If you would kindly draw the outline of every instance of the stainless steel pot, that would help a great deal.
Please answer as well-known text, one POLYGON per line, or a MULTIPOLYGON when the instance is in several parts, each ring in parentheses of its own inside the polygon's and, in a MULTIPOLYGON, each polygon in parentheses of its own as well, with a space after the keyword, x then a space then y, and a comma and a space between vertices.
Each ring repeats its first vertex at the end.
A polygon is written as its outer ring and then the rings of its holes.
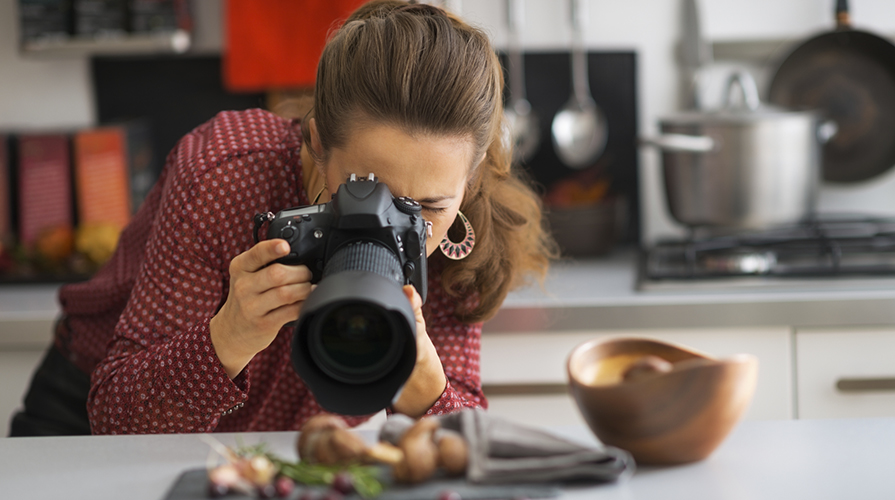
POLYGON ((661 135, 642 142, 661 148, 666 197, 671 214, 677 221, 690 226, 708 226, 738 229, 760 229, 775 225, 796 222, 810 215, 814 210, 820 178, 821 144, 835 132, 829 124, 822 124, 818 116, 811 112, 793 112, 761 105, 754 80, 747 72, 737 72, 728 80, 724 106, 716 111, 688 112, 660 120, 661 135), (734 105, 730 96, 738 84, 742 92, 742 103, 734 105))

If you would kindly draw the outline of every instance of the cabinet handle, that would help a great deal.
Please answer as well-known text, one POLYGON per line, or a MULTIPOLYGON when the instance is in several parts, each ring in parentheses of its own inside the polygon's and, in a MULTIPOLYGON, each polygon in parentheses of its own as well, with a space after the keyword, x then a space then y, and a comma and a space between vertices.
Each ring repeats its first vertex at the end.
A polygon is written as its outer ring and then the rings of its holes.
POLYGON ((569 388, 568 384, 562 383, 523 383, 519 384, 482 384, 482 389, 486 397, 495 396, 509 396, 516 395, 523 396, 569 394, 569 388))
POLYGON ((841 392, 857 392, 880 391, 895 391, 895 378, 841 378, 836 383, 836 388, 841 392))

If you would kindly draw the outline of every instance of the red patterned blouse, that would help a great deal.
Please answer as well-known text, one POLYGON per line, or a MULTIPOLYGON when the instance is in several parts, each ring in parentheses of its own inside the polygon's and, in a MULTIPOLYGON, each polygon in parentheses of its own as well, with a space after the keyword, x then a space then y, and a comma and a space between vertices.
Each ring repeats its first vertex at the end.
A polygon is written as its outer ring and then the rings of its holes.
MULTIPOLYGON (((157 184, 123 234, 112 260, 88 282, 64 286, 58 295, 67 321, 57 334, 56 345, 79 367, 93 376, 88 409, 93 434, 297 430, 310 417, 323 411, 292 367, 290 356, 291 332, 284 328, 270 346, 256 355, 240 375, 231 381, 216 356, 210 340, 208 324, 228 296, 230 259, 252 247, 252 215, 310 203, 302 181, 300 125, 259 109, 240 112, 223 112, 185 136, 170 154, 157 184)), ((455 304, 440 287, 439 258, 430 260, 428 300, 423 309, 430 336, 444 366, 449 385, 427 413, 440 414, 471 406, 488 406, 480 385, 479 359, 481 324, 466 324, 454 317, 455 304)), ((348 420, 355 425, 369 417, 353 417, 348 420)))

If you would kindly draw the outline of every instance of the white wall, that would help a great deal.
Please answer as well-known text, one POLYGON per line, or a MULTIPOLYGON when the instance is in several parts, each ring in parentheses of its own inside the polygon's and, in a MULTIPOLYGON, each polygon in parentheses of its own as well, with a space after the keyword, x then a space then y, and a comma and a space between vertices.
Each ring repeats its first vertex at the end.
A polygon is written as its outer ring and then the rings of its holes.
MULTIPOLYGON (((632 49, 638 52, 639 104, 641 134, 655 133, 658 119, 677 110, 678 82, 675 48, 679 36, 680 0, 586 0, 589 12, 587 42, 592 49, 632 49)), ((91 124, 95 120, 87 64, 85 59, 45 61, 23 60, 17 52, 16 0, 0 0, 0 129, 14 127, 65 127, 91 124)), ((834 0, 701 0, 703 30, 714 41, 741 39, 788 38, 798 39, 831 27, 834 0)), ((568 4, 566 0, 525 0, 526 22, 522 45, 529 50, 565 48, 571 39, 567 26, 568 4)), ((641 170, 645 233, 649 240, 664 234, 680 234, 680 228, 665 215, 664 199, 660 186, 658 155, 645 149, 642 153, 641 170)), ((895 172, 871 184, 840 188, 825 186, 821 194, 821 208, 831 211, 866 206, 867 200, 895 215, 895 196, 895 172)), ((496 46, 503 47, 507 41, 504 20, 505 0, 441 0, 491 34, 496 46)), ((851 0, 852 16, 855 26, 888 35, 895 35, 895 0, 851 0)), ((223 0, 195 0, 192 4, 196 13, 198 44, 200 51, 219 51, 221 44, 220 22, 223 0)), ((729 66, 719 66, 716 71, 723 73, 729 66)), ((714 95, 710 86, 708 100, 714 95)))
POLYGON ((17 0, 0 0, 0 129, 47 128, 63 128, 83 126, 94 122, 94 114, 88 67, 86 59, 40 60, 26 60, 19 56, 18 49, 19 34, 17 0))

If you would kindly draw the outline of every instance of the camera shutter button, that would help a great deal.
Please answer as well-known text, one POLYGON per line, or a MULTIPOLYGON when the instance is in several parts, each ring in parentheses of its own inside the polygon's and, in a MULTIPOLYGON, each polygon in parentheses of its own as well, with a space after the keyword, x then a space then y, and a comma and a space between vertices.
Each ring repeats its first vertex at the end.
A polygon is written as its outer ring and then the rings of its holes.
POLYGON ((286 240, 291 240, 294 236, 295 232, 294 228, 290 226, 287 226, 282 229, 280 234, 281 238, 282 238, 286 240))

